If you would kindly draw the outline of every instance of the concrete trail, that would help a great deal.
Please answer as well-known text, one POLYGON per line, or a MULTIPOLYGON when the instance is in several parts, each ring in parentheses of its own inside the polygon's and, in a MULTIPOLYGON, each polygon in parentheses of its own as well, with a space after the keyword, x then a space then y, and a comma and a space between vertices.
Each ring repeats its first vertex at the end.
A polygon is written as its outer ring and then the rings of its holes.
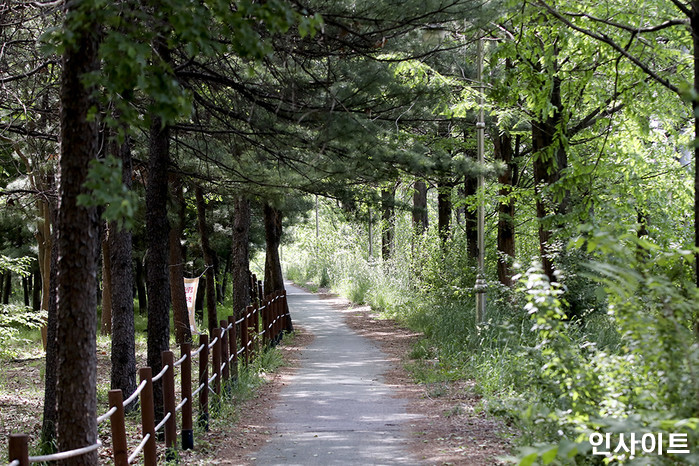
POLYGON ((288 301, 294 322, 309 330, 316 338, 303 352, 298 369, 281 391, 279 404, 273 410, 272 439, 250 459, 257 465, 415 465, 421 462, 409 455, 404 424, 417 417, 406 413, 404 400, 395 397, 392 388, 386 385, 381 374, 389 369, 390 365, 385 356, 375 344, 353 332, 344 322, 342 315, 317 297, 298 288, 287 284, 288 301))

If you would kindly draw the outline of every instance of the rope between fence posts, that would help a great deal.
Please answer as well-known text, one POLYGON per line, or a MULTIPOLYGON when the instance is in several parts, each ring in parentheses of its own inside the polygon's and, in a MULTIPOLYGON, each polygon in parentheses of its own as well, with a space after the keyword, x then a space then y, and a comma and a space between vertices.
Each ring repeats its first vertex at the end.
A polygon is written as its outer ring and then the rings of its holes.
POLYGON ((236 355, 240 355, 245 349, 245 347, 243 347, 237 351, 236 354, 236 355))
POLYGON ((141 442, 131 455, 128 458, 128 463, 131 464, 141 452, 150 438, 151 434, 147 433, 141 442))
POLYGON ((192 397, 196 396, 204 387, 206 385, 202 383, 192 394, 192 397))
POLYGON ((230 363, 236 355, 237 354, 231 354, 229 358, 228 357, 228 362, 230 363))
POLYGON ((28 459, 30 463, 41 462, 55 461, 62 460, 75 457, 80 456, 98 449, 102 446, 102 442, 97 439, 97 443, 89 446, 67 451, 63 452, 55 453, 50 455, 34 456, 29 456, 28 459))
POLYGON ((191 356, 194 357, 200 353, 204 348, 207 345, 203 344, 201 345, 200 345, 198 349, 191 353, 191 356))
POLYGON ((231 330, 234 324, 233 323, 229 323, 229 325, 222 330, 226 331, 231 330))
POLYGON ((208 346, 209 349, 212 349, 217 341, 218 341, 219 337, 215 337, 208 346))
POLYGON ((218 374, 216 372, 208 381, 209 385, 215 380, 218 374))
POLYGON ((104 414, 98 417, 97 420, 97 424, 99 424, 108 419, 117 411, 117 407, 115 406, 114 406, 104 414))
POLYGON ((244 321, 246 317, 244 317, 240 319, 235 322, 236 325, 240 324, 244 321))
POLYGON ((221 366, 221 371, 223 371, 227 365, 227 362, 224 362, 221 366))
POLYGON ((162 378, 169 368, 170 368, 169 365, 165 365, 162 369, 156 376, 152 377, 152 382, 155 382, 162 378))
POLYGON ((177 405, 175 409, 176 412, 181 410, 186 403, 187 403, 188 399, 189 398, 185 397, 180 404, 177 405))
POLYGON ((124 408, 125 408, 138 397, 144 388, 147 382, 146 380, 143 380, 136 389, 131 396, 128 397, 123 403, 124 408))
POLYGON ((20 464, 19 460, 13 460, 12 462, 7 465, 9 466, 20 466, 20 464))
POLYGON ((175 362, 174 363, 174 367, 178 367, 187 359, 188 355, 186 354, 180 358, 180 359, 175 362))
POLYGON ((155 427, 154 431, 159 431, 165 424, 171 416, 172 413, 168 412, 164 417, 160 423, 155 427))

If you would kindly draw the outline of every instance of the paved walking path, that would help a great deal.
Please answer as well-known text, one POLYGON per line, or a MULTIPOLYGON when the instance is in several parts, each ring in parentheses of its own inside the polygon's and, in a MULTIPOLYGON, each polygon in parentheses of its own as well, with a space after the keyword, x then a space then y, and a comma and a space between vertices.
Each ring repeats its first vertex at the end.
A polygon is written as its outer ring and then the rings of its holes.
POLYGON ((315 336, 315 340, 303 352, 298 369, 281 391, 279 404, 274 409, 272 439, 254 455, 256 465, 396 465, 421 463, 408 453, 405 426, 414 416, 407 414, 404 401, 396 397, 392 389, 383 382, 382 374, 390 368, 385 356, 376 345, 355 333, 345 325, 342 315, 314 295, 287 284, 288 301, 294 323, 302 326, 315 336))

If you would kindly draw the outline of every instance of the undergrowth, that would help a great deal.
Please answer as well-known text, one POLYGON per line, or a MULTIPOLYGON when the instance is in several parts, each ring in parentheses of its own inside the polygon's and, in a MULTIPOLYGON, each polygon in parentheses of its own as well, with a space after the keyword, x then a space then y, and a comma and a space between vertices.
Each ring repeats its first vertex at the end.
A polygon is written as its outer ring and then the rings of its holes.
POLYGON ((456 232, 444 248, 431 231, 421 237, 399 237, 392 259, 385 261, 367 255, 364 230, 350 222, 333 221, 321 229, 319 239, 301 226, 296 230, 294 247, 286 249, 287 277, 304 282, 320 282, 353 301, 367 304, 425 335, 411 351, 408 367, 417 382, 430 383, 467 379, 475 381, 471 389, 483 396, 483 408, 513 423, 519 430, 518 448, 508 460, 521 464, 598 464, 610 462, 628 464, 699 464, 699 453, 654 455, 646 454, 631 458, 623 449, 600 457, 591 454, 590 435, 651 434, 683 434, 695 449, 699 435, 699 347, 693 326, 697 319, 697 293, 690 274, 678 274, 692 258, 690 252, 665 249, 629 234, 621 237, 583 228, 559 261, 561 271, 552 284, 536 262, 524 269, 514 288, 499 286, 490 276, 485 322, 475 324, 474 266, 465 256, 465 239, 456 232))

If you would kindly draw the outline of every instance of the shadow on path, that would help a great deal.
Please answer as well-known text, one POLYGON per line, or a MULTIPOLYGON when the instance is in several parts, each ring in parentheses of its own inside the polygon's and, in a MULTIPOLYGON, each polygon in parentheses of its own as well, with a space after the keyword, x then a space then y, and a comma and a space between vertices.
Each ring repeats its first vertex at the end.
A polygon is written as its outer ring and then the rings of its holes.
POLYGON ((300 359, 298 369, 281 391, 278 405, 274 408, 272 439, 255 454, 254 463, 260 465, 324 465, 335 464, 374 465, 419 464, 418 460, 409 455, 404 423, 417 417, 407 414, 404 400, 395 397, 391 387, 385 384, 381 374, 389 370, 390 366, 384 354, 371 342, 355 333, 345 325, 342 315, 314 295, 287 284, 287 293, 292 319, 315 336, 313 343, 307 347, 300 359))

